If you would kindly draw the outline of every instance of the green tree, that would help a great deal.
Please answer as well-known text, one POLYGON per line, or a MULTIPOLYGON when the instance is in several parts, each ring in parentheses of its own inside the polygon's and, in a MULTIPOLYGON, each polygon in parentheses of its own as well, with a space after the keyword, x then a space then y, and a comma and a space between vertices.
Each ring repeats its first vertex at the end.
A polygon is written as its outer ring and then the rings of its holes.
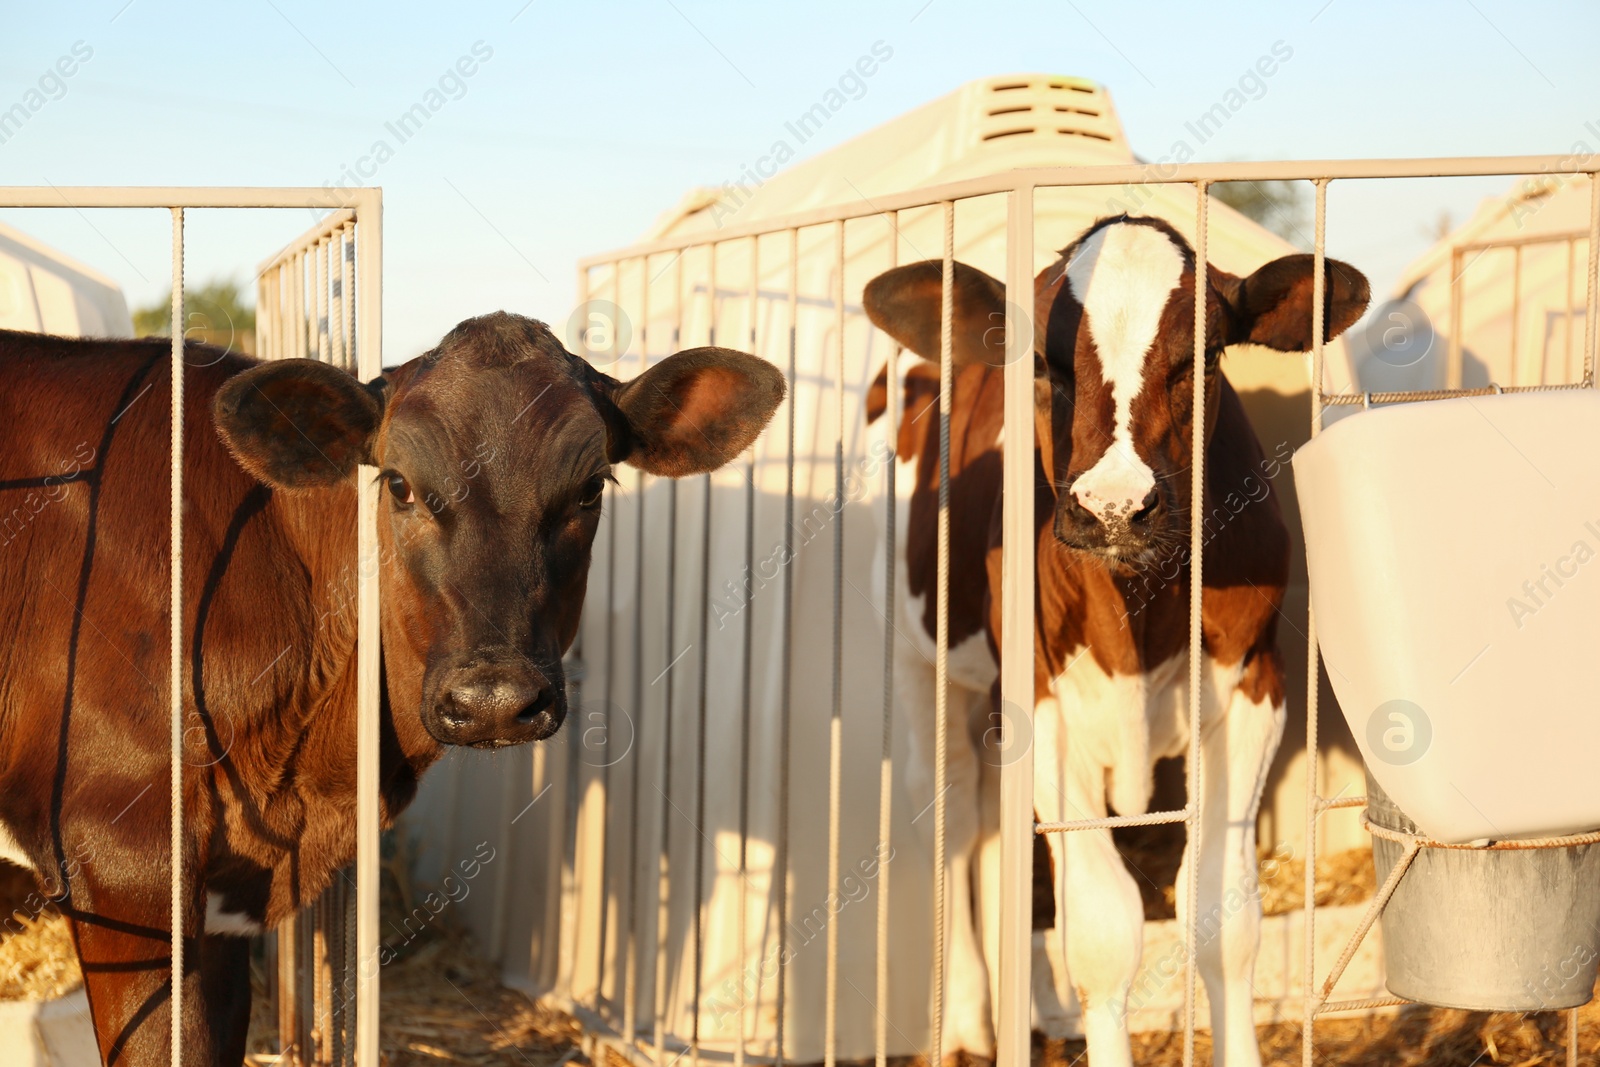
POLYGON ((1209 187, 1210 195, 1276 234, 1304 249, 1311 248, 1308 186, 1303 182, 1265 180, 1217 183, 1209 187))
MULTIPOLYGON (((246 304, 239 284, 230 280, 214 279, 195 289, 185 287, 184 308, 187 334, 192 338, 199 336, 207 340, 255 331, 255 308, 246 304)), ((135 310, 132 317, 136 336, 170 336, 170 290, 159 302, 135 310)))

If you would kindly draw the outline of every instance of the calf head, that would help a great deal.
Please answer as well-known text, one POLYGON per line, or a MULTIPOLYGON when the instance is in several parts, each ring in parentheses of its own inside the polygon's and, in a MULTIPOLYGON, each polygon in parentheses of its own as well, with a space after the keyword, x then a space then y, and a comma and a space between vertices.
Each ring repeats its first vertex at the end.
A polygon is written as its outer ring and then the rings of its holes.
MULTIPOLYGON (((1059 542, 1126 570, 1154 563, 1188 541, 1193 445, 1195 255, 1187 241, 1170 224, 1156 218, 1118 216, 1100 220, 1060 253, 1060 258, 1036 278, 1035 359, 1037 436, 1043 465, 1055 491, 1054 533, 1059 542)), ((1214 416, 1221 386, 1220 357, 1229 345, 1251 343, 1291 353, 1312 348, 1313 256, 1300 254, 1277 258, 1244 278, 1207 266, 1206 411, 1214 416)), ((931 260, 894 269, 869 282, 864 303, 874 323, 924 358, 938 360, 942 275, 941 264, 931 260)), ((955 266, 951 355, 958 366, 980 360, 998 365, 1004 359, 1004 286, 974 267, 955 266)), ((1370 292, 1365 276, 1346 263, 1328 258, 1326 262, 1325 340, 1346 330, 1365 310, 1370 292)))
POLYGON ((442 743, 492 747, 548 737, 560 727, 566 711, 561 656, 575 638, 606 484, 619 461, 660 476, 679 477, 716 469, 752 444, 785 394, 781 373, 757 357, 719 348, 698 348, 668 357, 629 382, 618 381, 566 351, 544 324, 504 312, 464 321, 428 353, 366 385, 328 365, 302 359, 264 363, 231 379, 216 396, 215 417, 222 439, 246 471, 277 490, 312 491, 347 483, 360 462, 379 468, 386 657, 391 664, 402 641, 422 664, 421 719, 429 734, 442 743))

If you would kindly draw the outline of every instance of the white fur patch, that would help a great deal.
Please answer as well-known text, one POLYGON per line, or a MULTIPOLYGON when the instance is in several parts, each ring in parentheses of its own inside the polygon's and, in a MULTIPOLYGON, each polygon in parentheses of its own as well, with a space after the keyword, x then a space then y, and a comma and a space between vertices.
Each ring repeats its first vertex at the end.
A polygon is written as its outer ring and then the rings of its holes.
POLYGON ((1138 510, 1155 483, 1153 471, 1136 452, 1132 432, 1132 403, 1143 386, 1146 357, 1159 329, 1160 318, 1182 274, 1185 258, 1167 234, 1150 226, 1123 223, 1106 226, 1086 240, 1067 269, 1067 282, 1074 297, 1082 304, 1090 333, 1097 349, 1104 379, 1111 388, 1114 404, 1113 438, 1102 457, 1074 483, 1073 496, 1103 522, 1123 521, 1138 510))
MULTIPOLYGON (((948 648, 947 671, 951 683, 978 693, 986 693, 998 675, 998 667, 988 643, 987 630, 981 629, 948 648)), ((926 594, 898 598, 904 606, 900 627, 903 641, 919 652, 923 660, 930 665, 935 661, 937 649, 935 638, 926 634, 924 618, 926 594)), ((906 572, 903 562, 899 577, 904 579, 906 572)), ((903 561, 905 557, 902 552, 899 558, 903 561)))
POLYGON ((219 897, 208 893, 205 920, 205 933, 249 937, 263 933, 263 927, 259 922, 244 913, 228 912, 223 911, 219 897))
POLYGON ((32 861, 3 826, 0 826, 0 860, 4 860, 29 870, 33 869, 32 861))
MULTIPOLYGON (((1051 681, 1051 688, 1063 715, 1061 741, 1072 748, 1051 754, 1066 774, 1069 767, 1102 769, 1109 774, 1107 784, 1112 804, 1121 815, 1144 813, 1151 793, 1153 760, 1167 754, 1157 748, 1164 739, 1164 714, 1174 703, 1170 692, 1181 678, 1180 666, 1187 661, 1187 654, 1174 657, 1145 673, 1131 675, 1106 673, 1086 648, 1079 648, 1070 656, 1064 670, 1051 681)), ((1087 817, 1075 813, 1068 818, 1087 817)))

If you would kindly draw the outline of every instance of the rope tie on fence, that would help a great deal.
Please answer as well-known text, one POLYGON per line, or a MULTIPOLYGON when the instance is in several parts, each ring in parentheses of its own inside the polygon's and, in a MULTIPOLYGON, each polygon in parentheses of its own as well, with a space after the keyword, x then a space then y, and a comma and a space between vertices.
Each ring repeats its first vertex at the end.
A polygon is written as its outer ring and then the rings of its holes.
POLYGON ((1371 822, 1369 816, 1364 812, 1361 820, 1363 828, 1376 837, 1406 845, 1416 841, 1419 848, 1473 851, 1516 851, 1573 847, 1600 843, 1600 829, 1576 834, 1560 836, 1458 843, 1440 842, 1427 836, 1394 829, 1371 822))
POLYGON ((1518 393, 1565 391, 1593 388, 1593 383, 1587 380, 1582 382, 1516 386, 1504 386, 1492 384, 1483 387, 1456 389, 1390 391, 1368 391, 1360 393, 1323 393, 1320 402, 1328 406, 1361 406, 1368 409, 1375 404, 1391 404, 1518 393))

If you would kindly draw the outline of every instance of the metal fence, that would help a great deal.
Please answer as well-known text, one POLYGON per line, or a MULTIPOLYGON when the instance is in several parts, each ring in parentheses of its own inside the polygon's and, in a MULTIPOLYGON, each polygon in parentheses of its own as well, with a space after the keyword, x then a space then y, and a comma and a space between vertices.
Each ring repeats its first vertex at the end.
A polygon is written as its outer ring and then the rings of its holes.
MULTIPOLYGON (((785 409, 743 467, 679 487, 636 474, 610 491, 577 657, 587 673, 564 755, 536 760, 532 793, 565 795, 566 810, 551 817, 562 870, 545 872, 559 901, 559 936, 536 942, 560 962, 537 961, 596 1043, 633 1060, 665 1066, 679 1057, 795 1061, 794 1027, 821 1036, 820 1060, 836 1060, 841 979, 878 1009, 873 1051, 880 1066, 891 1053, 884 1008, 903 986, 930 981, 925 972, 891 971, 886 930, 895 907, 889 874, 892 780, 893 632, 885 634, 880 661, 851 628, 843 563, 861 544, 845 458, 861 427, 846 424, 846 393, 865 385, 846 369, 846 339, 864 276, 846 286, 847 235, 888 234, 888 255, 876 270, 893 266, 908 226, 922 226, 921 258, 943 258, 945 280, 939 417, 947 431, 951 373, 951 284, 958 204, 981 197, 1005 198, 1006 365, 1004 376, 1001 704, 1014 710, 999 748, 1001 872, 997 1039, 1001 1067, 1023 1067, 1029 1060, 1033 836, 1181 822, 1193 848, 1201 831, 1198 774, 1203 509, 1192 508, 1188 803, 1149 815, 1035 824, 1029 731, 1034 692, 1033 359, 1036 196, 1054 187, 1192 186, 1197 293, 1206 286, 1209 186, 1230 181, 1310 181, 1315 192, 1311 435, 1329 407, 1424 400, 1492 391, 1331 392, 1324 389, 1323 303, 1328 186, 1335 181, 1504 175, 1591 176, 1581 375, 1571 382, 1505 383, 1505 390, 1593 387, 1600 188, 1590 164, 1536 157, 1079 167, 1012 171, 766 221, 656 240, 579 262, 579 304, 585 316, 604 300, 611 336, 582 335, 584 355, 625 377, 677 348, 708 342, 749 348, 784 367, 792 387, 785 409), (789 963, 792 880, 825 867, 829 901, 842 892, 841 838, 870 823, 880 848, 875 937, 840 942, 838 921, 827 924, 825 967, 801 981, 789 963), (741 985, 731 1038, 710 1049, 704 1031, 708 951, 706 858, 734 874, 734 972, 741 985), (792 803, 797 684, 827 695, 806 701, 827 714, 827 799, 799 819, 792 803), (792 561, 805 531, 807 499, 833 498, 831 582, 796 582, 792 561), (712 560, 743 562, 746 585, 730 639, 709 640, 726 628, 725 594, 711 585, 712 560), (882 682, 882 721, 844 723, 840 692, 882 682), (846 736, 882 736, 869 782, 845 775, 846 736), (781 537, 781 575, 755 589, 755 528, 781 537), (777 943, 779 967, 752 969, 746 927, 753 920, 777 943), (815 410, 830 404, 837 433, 796 441, 797 409, 815 410), (819 250, 834 264, 824 292, 803 289, 800 259, 819 250), (729 826, 706 824, 708 788, 738 813, 729 826), (825 621, 826 633, 803 634, 796 608, 825 621), (766 670, 754 670, 751 651, 775 650, 766 670), (667 993, 674 982, 690 1006, 685 1014, 667 993), (682 933, 685 949, 674 957, 668 931, 682 933), (753 739, 777 758, 755 763, 753 739), (752 886, 768 896, 754 911, 747 897, 752 886), (646 567, 647 553, 663 552, 664 567, 646 567)), ((1334 984, 1383 903, 1381 893, 1343 956, 1319 985, 1315 941, 1317 823, 1325 811, 1363 806, 1365 797, 1322 795, 1317 778, 1319 661, 1314 619, 1303 619, 1308 648, 1303 1057, 1312 1064, 1315 1018, 1403 1003, 1396 998, 1333 1000, 1334 984)), ((941 435, 936 722, 945 718, 949 560, 948 431, 941 435)), ((1183 1057, 1193 1062, 1198 882, 1188 879, 1183 1057)), ((933 999, 944 974, 942 854, 934 856, 933 999)), ((883 541, 893 545, 893 460, 886 466, 883 541)), ((933 814, 942 841, 945 799, 941 748, 933 814)), ((889 347, 889 442, 895 440, 895 349, 889 347)), ((1197 363, 1202 361, 1207 301, 1195 300, 1197 363)), ((1191 473, 1195 500, 1204 489, 1204 449, 1196 447, 1191 473)), ((1204 425, 1204 375, 1196 375, 1194 425, 1204 425)), ((940 1062, 937 1005, 926 1054, 940 1062)), ((1576 1060, 1576 1015, 1571 1015, 1569 1059, 1576 1060)), ((895 571, 881 576, 893 603, 895 571)))
POLYGON ((1446 387, 1458 390, 1463 386, 1465 353, 1472 332, 1464 322, 1468 299, 1464 290, 1468 271, 1490 276, 1503 284, 1509 309, 1506 380, 1500 384, 1516 384, 1528 377, 1540 382, 1547 380, 1553 359, 1560 361, 1558 378, 1570 380, 1574 375, 1575 360, 1579 358, 1577 318, 1584 313, 1580 297, 1578 269, 1580 250, 1589 240, 1588 230, 1463 242, 1450 248, 1449 345, 1446 366, 1446 387), (1544 342, 1533 353, 1525 353, 1527 327, 1541 324, 1526 322, 1524 266, 1531 258, 1546 276, 1560 275, 1563 288, 1562 299, 1545 313, 1552 321, 1542 333, 1552 333, 1548 326, 1559 326, 1559 345, 1549 335, 1539 338, 1544 342), (1509 253, 1512 268, 1491 274, 1483 259, 1498 253, 1509 253), (1526 362, 1529 354, 1539 360, 1530 375, 1526 362))
MULTIPOLYGON (((1327 187, 1348 179, 1575 173, 1570 161, 1551 156, 1520 158, 1101 167, 1016 171, 702 235, 653 242, 583 261, 579 297, 587 305, 597 272, 621 306, 625 268, 648 306, 653 268, 676 269, 671 310, 641 308, 636 350, 614 332, 607 348, 584 353, 626 369, 691 339, 691 329, 760 351, 780 350, 790 382, 830 383, 837 430, 828 462, 797 463, 796 389, 772 438, 783 442, 732 474, 739 520, 715 527, 713 480, 656 494, 667 509, 654 528, 637 509, 627 539, 619 535, 617 489, 597 553, 595 610, 605 609, 574 652, 588 660, 587 692, 601 691, 599 759, 586 761, 583 717, 570 726, 565 766, 542 750, 534 756, 534 795, 565 786, 564 840, 547 855, 560 858, 560 928, 557 980, 595 1039, 626 1056, 664 1064, 680 1049, 698 1061, 707 927, 703 905, 706 834, 708 683, 723 684, 742 713, 725 777, 737 783, 738 818, 726 837, 736 850, 740 899, 751 884, 755 785, 776 796, 768 913, 780 950, 789 936, 789 880, 798 860, 826 868, 830 895, 847 879, 839 846, 845 834, 843 688, 857 683, 847 664, 865 653, 848 642, 842 561, 852 545, 842 516, 828 527, 835 568, 821 599, 832 605, 826 669, 793 658, 796 600, 818 591, 797 589, 791 566, 762 598, 778 609, 765 621, 754 611, 733 612, 742 655, 714 678, 709 647, 713 534, 753 561, 758 478, 775 483, 787 559, 797 547, 796 484, 819 489, 831 468, 833 499, 847 497, 846 434, 847 230, 875 221, 893 234, 918 210, 939 221, 946 281, 940 397, 950 396, 950 275, 959 202, 992 195, 1005 198, 1006 327, 1001 698, 1011 708, 1033 707, 1032 342, 1035 194, 1050 187, 1189 184, 1196 190, 1197 285, 1204 286, 1210 183, 1246 180, 1310 180, 1316 188, 1316 277, 1311 432, 1318 432, 1325 407, 1433 399, 1458 390, 1372 394, 1323 392, 1321 311, 1327 187), (798 679, 829 693, 826 834, 803 834, 790 804, 789 760, 757 768, 748 754, 757 731, 773 730, 785 755, 795 727, 791 692, 798 679), (642 757, 620 763, 645 735, 643 716, 616 760, 615 695, 649 690, 644 659, 690 631, 698 637, 693 686, 663 689, 669 710, 653 739, 657 782, 645 781, 642 757), (658 591, 664 627, 645 620, 647 574, 633 567, 633 627, 619 633, 617 571, 659 537, 679 558, 678 527, 698 506, 700 543, 684 545, 699 585, 679 599, 680 578, 669 565, 658 591), (692 937, 687 970, 695 1009, 686 1028, 668 1021, 665 980, 670 909, 686 898, 692 937), (736 275, 747 309, 742 326, 719 329, 718 249, 747 248, 747 272, 736 275), (831 242, 836 266, 827 299, 801 298, 797 263, 803 242, 831 242), (673 780, 671 701, 690 696, 695 728, 689 788, 673 780), (696 827, 688 876, 664 862, 676 819, 696 827), (748 653, 761 639, 778 648, 779 672, 758 678, 748 653), (749 715, 757 686, 776 691, 781 714, 770 724, 749 715), (760 264, 790 263, 786 293, 764 292, 760 264), (794 846, 799 836, 824 837, 823 852, 807 855, 794 846), (686 313, 697 292, 707 298, 698 321, 686 313), (608 966, 610 942, 620 947, 622 973, 608 966), (811 329, 824 363, 799 341, 811 329), (648 975, 656 978, 647 1011, 641 996, 648 975), (652 339, 652 325, 669 315, 672 326, 652 339), (651 909, 659 916, 653 931, 637 920, 651 909), (785 312, 762 323, 763 305, 785 312)), ((370 379, 381 373, 381 195, 373 189, 351 192, 350 205, 268 262, 262 276, 258 325, 263 353, 324 358, 370 379)), ((1020 1067, 1028 1061, 1033 836, 1165 821, 1185 824, 1191 844, 1201 831, 1194 752, 1189 753, 1190 800, 1183 808, 1137 817, 1035 824, 1025 710, 1000 746, 1002 882, 997 1040, 1002 1065, 1020 1067)), ((355 967, 354 1061, 364 1067, 378 1063, 378 603, 375 477, 362 468, 359 513, 358 832, 354 953, 355 967)), ((171 586, 175 619, 181 619, 183 268, 185 210, 212 208, 303 208, 323 195, 316 189, 44 188, 0 189, 0 208, 164 208, 172 215, 173 418, 171 586)), ((842 945, 838 923, 826 924, 824 982, 806 1026, 820 1030, 825 1062, 835 1059, 840 982, 855 983, 840 961, 844 950, 873 959, 872 1000, 887 1003, 892 982, 884 932, 893 906, 889 860, 880 852, 873 947, 842 945)), ((1313 1019, 1399 1000, 1332 1001, 1341 960, 1321 987, 1316 982, 1314 927, 1317 817, 1364 800, 1322 797, 1308 772, 1304 1058, 1313 1062, 1313 1019)), ((888 845, 894 768, 888 743, 893 679, 886 637, 883 665, 884 704, 873 825, 880 849, 888 845)), ((1600 187, 1589 166, 1591 193, 1581 387, 1593 387, 1600 187)), ((755 971, 756 1007, 775 1012, 776 1038, 763 1058, 788 1061, 785 1001, 796 994, 781 964, 771 976, 755 971)), ((173 846, 181 839, 182 624, 172 626, 173 846)), ((352 958, 328 925, 310 944, 316 985, 352 958)), ((1193 1058, 1196 914, 1191 906, 1186 936, 1184 1060, 1193 1058)), ((1314 619, 1308 617, 1307 766, 1317 766, 1317 675, 1314 619)), ((752 1004, 740 999, 731 1059, 743 1063, 752 1004)), ((1196 591, 1204 561, 1201 510, 1195 508, 1190 547, 1196 591)), ((948 508, 940 508, 939 590, 949 582, 948 508)), ((1200 597, 1191 601, 1191 672, 1199 672, 1200 597)), ((181 1062, 180 983, 173 984, 173 1063, 181 1062)), ((942 604, 937 668, 942 683, 949 654, 942 604)), ((1198 739, 1200 685, 1191 677, 1191 738, 1198 739)), ((877 1061, 886 1061, 889 1037, 881 1022, 874 1031, 877 1061)), ((738 976, 750 974, 743 929, 737 935, 738 976)), ((314 1056, 329 1063, 336 1043, 331 1028, 314 1056)), ((1203 484, 1203 450, 1197 448, 1192 473, 1196 494, 1203 484)), ((173 909, 178 915, 184 871, 174 866, 173 909)), ((945 793, 937 782, 933 818, 943 826, 945 793)), ((642 506, 649 480, 641 474, 630 488, 642 506)), ((943 976, 942 947, 936 934, 933 981, 943 976)), ((1196 301, 1197 338, 1204 339, 1205 300, 1196 301)), ((1576 1058, 1576 1013, 1569 1028, 1569 1060, 1576 1058)), ((174 939, 173 972, 181 975, 181 940, 174 939)), ((1203 376, 1197 376, 1196 411, 1204 412, 1203 376)), ((935 899, 934 931, 943 931, 942 901, 935 899)), ((880 474, 892 486, 892 462, 880 474)))
MULTIPOLYGON (((257 324, 270 355, 318 358, 352 370, 367 381, 381 374, 381 190, 350 190, 347 210, 338 212, 263 266, 257 324)), ((0 187, 0 208, 152 208, 171 213, 171 521, 170 587, 171 855, 178 856, 184 831, 181 795, 184 723, 182 502, 183 498, 184 244, 186 211, 217 208, 306 209, 322 203, 326 191, 312 188, 0 187)), ((354 966, 354 1026, 348 1027, 354 1062, 364 1067, 378 1065, 378 777, 379 703, 377 497, 375 470, 362 466, 359 481, 358 536, 359 568, 358 589, 357 852, 353 893, 355 925, 350 951, 368 966, 354 966)), ((182 1063, 183 938, 172 938, 171 1063, 182 1063)), ((186 870, 172 864, 172 930, 180 930, 186 870)), ((324 936, 322 954, 332 947, 324 936)))

